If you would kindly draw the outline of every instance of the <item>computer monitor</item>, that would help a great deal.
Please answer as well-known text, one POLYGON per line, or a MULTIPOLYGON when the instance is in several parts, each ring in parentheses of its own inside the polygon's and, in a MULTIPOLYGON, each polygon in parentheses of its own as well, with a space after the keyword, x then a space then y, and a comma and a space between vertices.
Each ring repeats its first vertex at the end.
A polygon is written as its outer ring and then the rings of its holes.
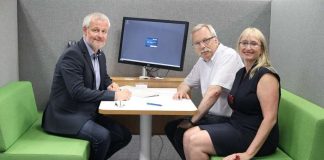
POLYGON ((122 27, 118 61, 120 63, 132 64, 137 65, 148 67, 160 68, 172 70, 182 71, 184 61, 186 46, 189 22, 183 21, 168 20, 154 19, 140 18, 128 17, 124 17, 122 27))

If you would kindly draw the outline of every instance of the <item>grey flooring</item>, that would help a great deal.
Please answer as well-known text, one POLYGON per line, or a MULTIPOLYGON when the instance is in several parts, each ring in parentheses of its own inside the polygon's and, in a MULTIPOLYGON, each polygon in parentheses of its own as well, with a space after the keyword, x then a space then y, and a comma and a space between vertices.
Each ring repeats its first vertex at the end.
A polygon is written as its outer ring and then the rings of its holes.
MULTIPOLYGON (((155 135, 152 137, 151 144, 151 160, 181 160, 181 159, 173 147, 168 139, 165 135, 155 135)), ((108 160, 138 160, 139 158, 139 154, 140 146, 139 139, 140 141, 139 135, 133 135, 133 137, 131 141, 127 146, 116 153, 108 160)))

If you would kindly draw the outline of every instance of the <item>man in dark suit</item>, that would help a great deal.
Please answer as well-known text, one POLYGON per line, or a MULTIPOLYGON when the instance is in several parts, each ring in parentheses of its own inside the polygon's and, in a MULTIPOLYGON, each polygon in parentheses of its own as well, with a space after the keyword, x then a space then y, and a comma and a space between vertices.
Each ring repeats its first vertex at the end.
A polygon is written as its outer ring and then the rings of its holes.
POLYGON ((117 84, 112 82, 106 71, 106 59, 104 53, 100 50, 106 43, 110 26, 109 20, 107 16, 101 13, 91 13, 85 17, 82 26, 83 38, 74 45, 66 49, 57 62, 53 78, 53 82, 50 96, 48 104, 44 112, 42 126, 46 132, 53 134, 87 140, 91 143, 90 160, 103 160, 108 158, 120 149, 127 145, 130 141, 132 136, 128 129, 109 118, 98 114, 98 108, 100 101, 128 100, 132 94, 127 90, 121 90, 117 84))

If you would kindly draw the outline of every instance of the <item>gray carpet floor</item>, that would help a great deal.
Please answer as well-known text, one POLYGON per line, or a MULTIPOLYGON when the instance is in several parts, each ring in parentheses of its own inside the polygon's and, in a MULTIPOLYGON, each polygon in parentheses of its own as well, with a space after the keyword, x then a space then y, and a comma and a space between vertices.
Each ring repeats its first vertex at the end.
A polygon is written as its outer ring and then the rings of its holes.
MULTIPOLYGON (((155 135, 152 137, 151 144, 151 160, 181 160, 181 159, 165 135, 155 135)), ((131 141, 127 146, 116 153, 108 160, 137 160, 139 159, 140 141, 139 135, 133 135, 133 137, 131 141)))

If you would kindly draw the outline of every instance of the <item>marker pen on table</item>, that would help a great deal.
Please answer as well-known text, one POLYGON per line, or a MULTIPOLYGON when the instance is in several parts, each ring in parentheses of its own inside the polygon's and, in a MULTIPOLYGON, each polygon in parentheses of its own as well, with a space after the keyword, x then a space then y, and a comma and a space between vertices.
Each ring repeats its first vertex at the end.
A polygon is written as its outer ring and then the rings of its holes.
POLYGON ((152 97, 156 97, 160 95, 156 94, 155 95, 151 95, 145 97, 147 98, 152 97))
POLYGON ((148 105, 158 106, 162 106, 162 104, 153 103, 149 102, 145 103, 148 105))

